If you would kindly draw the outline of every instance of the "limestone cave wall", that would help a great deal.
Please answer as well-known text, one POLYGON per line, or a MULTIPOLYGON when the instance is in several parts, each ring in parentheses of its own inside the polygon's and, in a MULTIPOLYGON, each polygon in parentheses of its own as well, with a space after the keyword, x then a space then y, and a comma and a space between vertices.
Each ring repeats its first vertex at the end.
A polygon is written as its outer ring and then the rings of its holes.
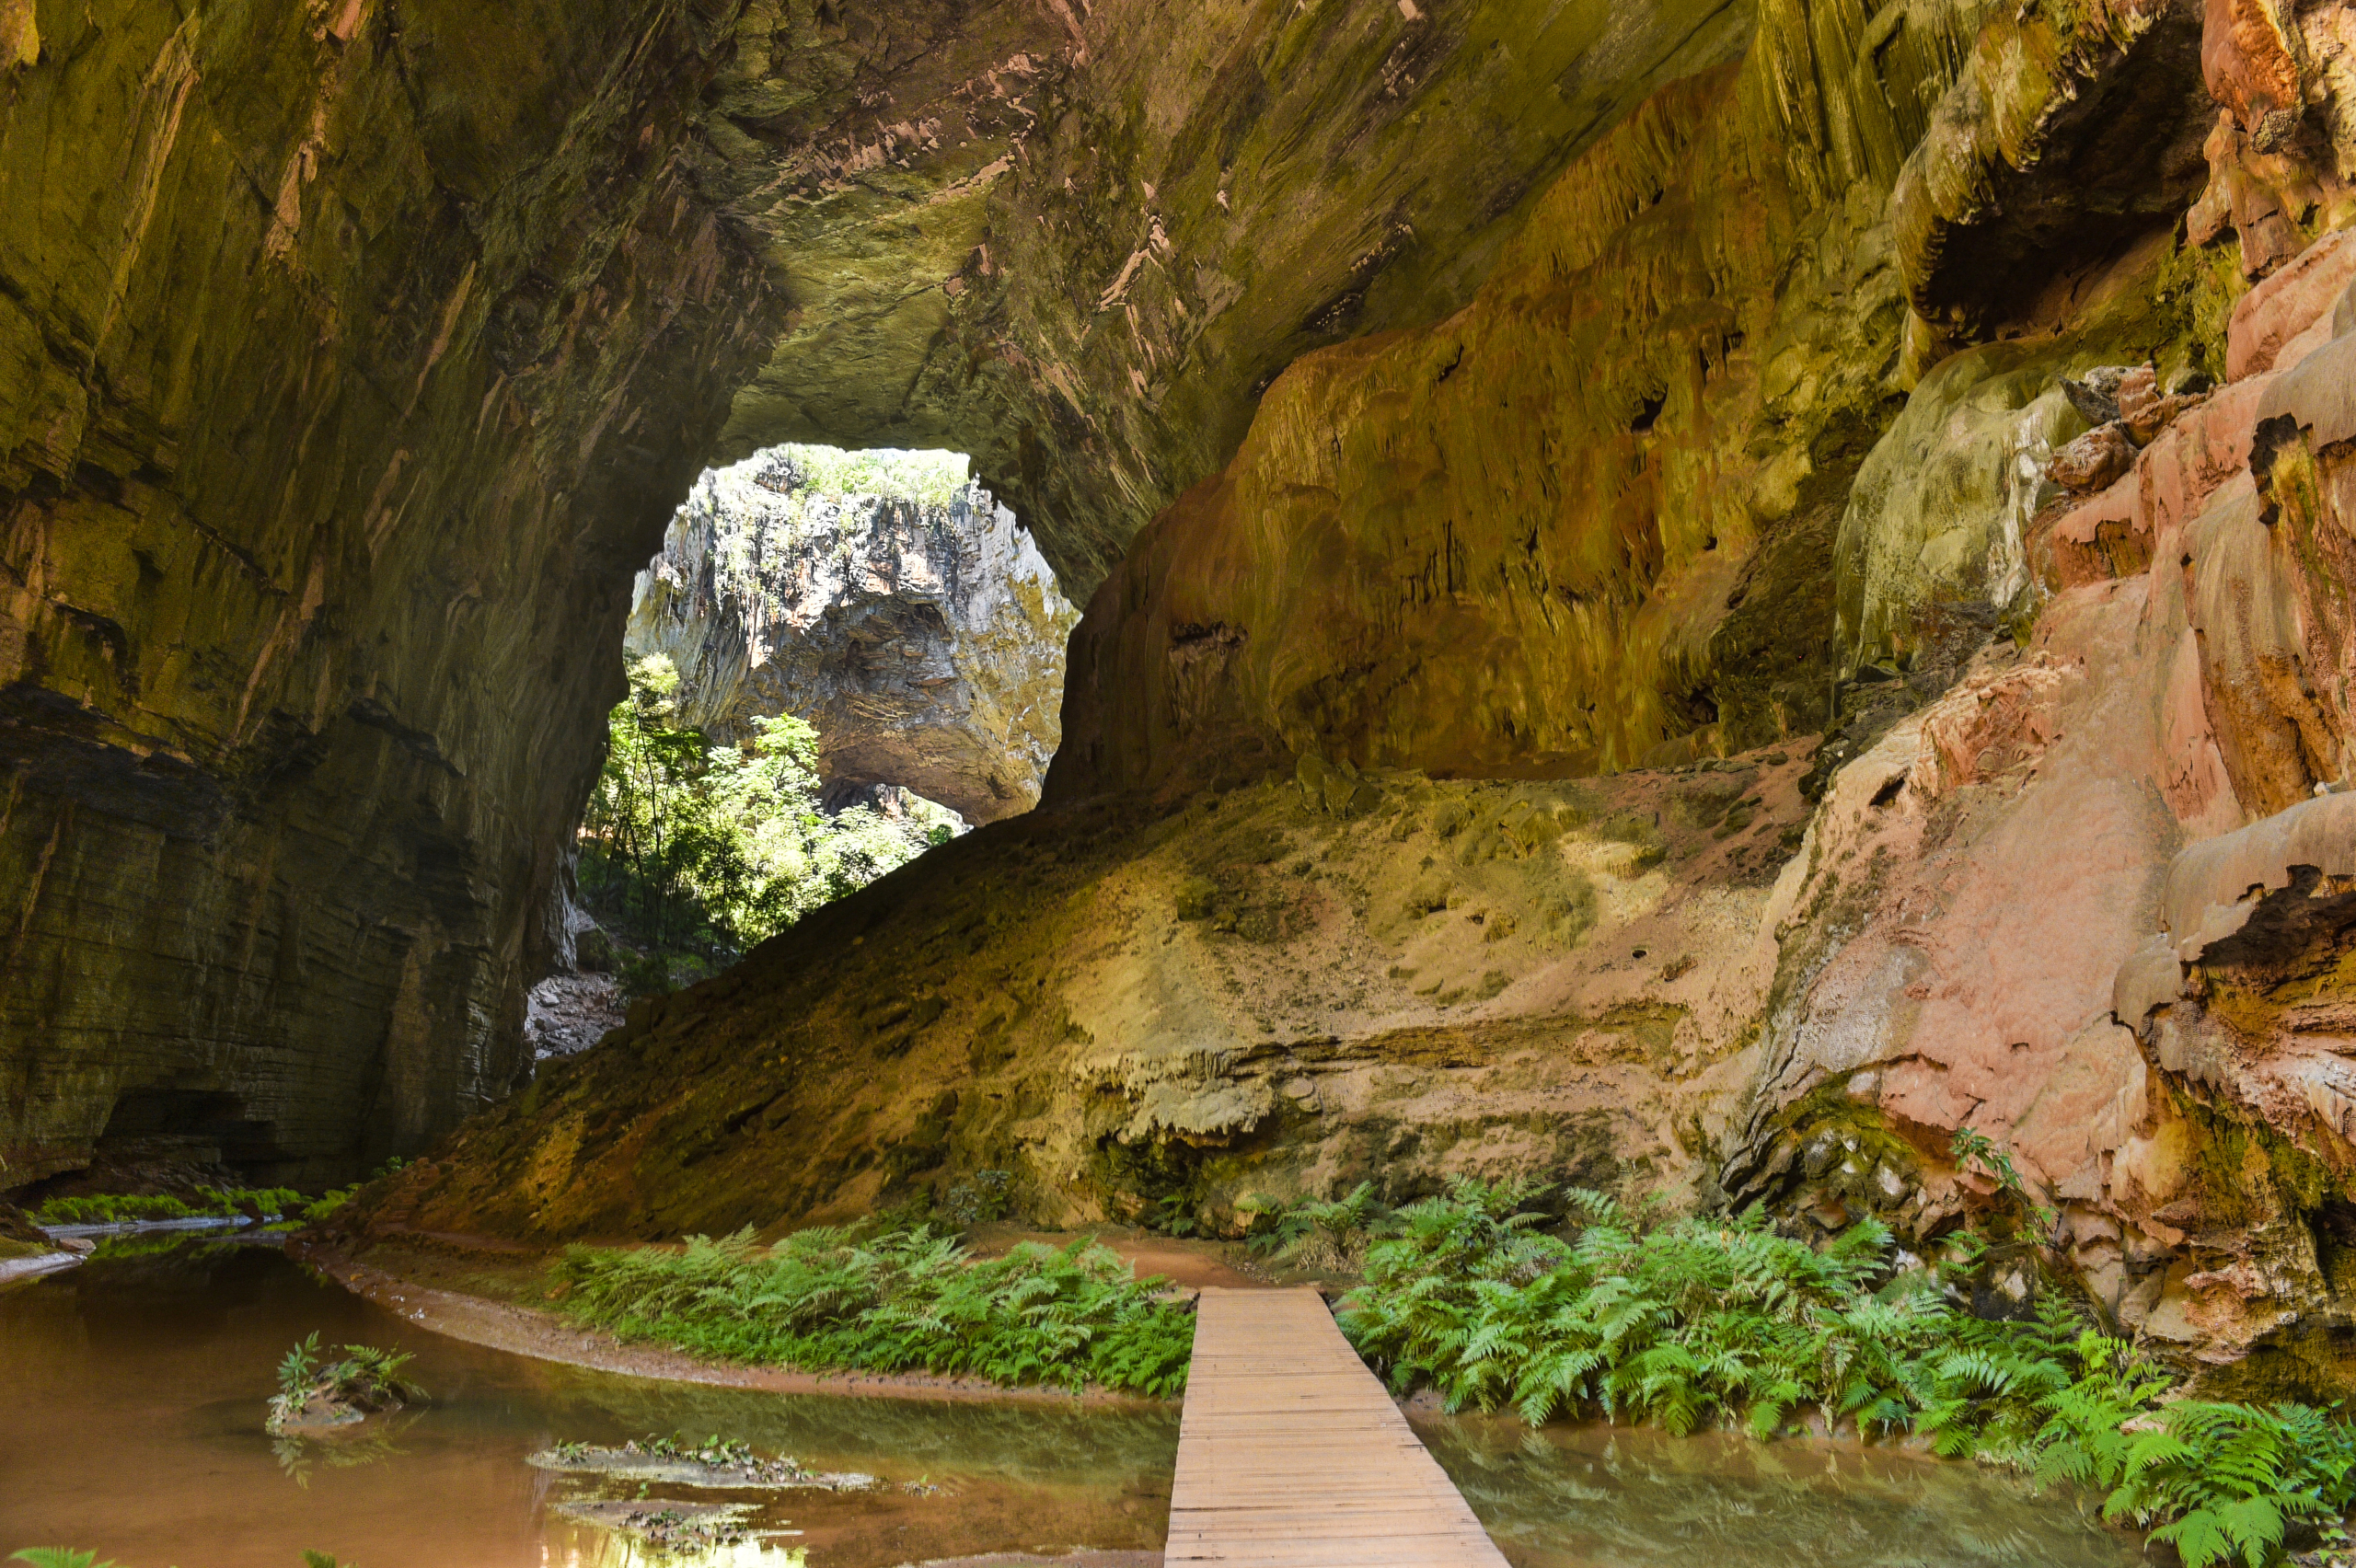
POLYGON ((1514 0, 1369 7, 957 0, 871 8, 822 0, 620 0, 522 11, 429 0, 218 0, 167 10, 110 0, 0 2, 0 737, 9 782, 0 818, 0 1185, 74 1168, 105 1137, 176 1137, 272 1179, 325 1179, 422 1146, 517 1080, 523 991, 560 941, 549 895, 620 685, 618 642, 630 582, 700 466, 790 437, 968 449, 1082 593, 1176 490, 1225 460, 1265 382, 1301 351, 1461 305, 1563 164, 1656 86, 1738 51, 1749 17, 1738 4, 1561 5, 1534 23, 1514 0))
POLYGON ((727 34, 710 10, 619 3, 572 10, 560 34, 510 12, 451 6, 12 4, 0 82, 0 729, 8 770, 0 852, 9 935, 0 971, 0 1181, 12 1185, 80 1162, 104 1136, 182 1136, 260 1175, 319 1179, 422 1144, 508 1090, 520 1066, 521 990, 560 833, 592 776, 629 581, 726 409, 729 367, 756 364, 770 294, 756 257, 696 196, 692 93, 727 34))

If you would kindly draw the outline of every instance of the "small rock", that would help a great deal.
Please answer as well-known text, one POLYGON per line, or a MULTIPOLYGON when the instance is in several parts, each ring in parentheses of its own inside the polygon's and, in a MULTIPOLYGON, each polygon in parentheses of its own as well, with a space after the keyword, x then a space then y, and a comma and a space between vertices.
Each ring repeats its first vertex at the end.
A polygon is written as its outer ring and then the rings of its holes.
POLYGON ((2085 492, 2106 489, 2131 467, 2137 450, 2124 423, 2114 421, 2081 436, 2057 452, 2047 467, 2050 478, 2069 490, 2085 492))
POLYGON ((2091 427, 2099 427, 2119 419, 2120 410, 2113 398, 2082 382, 2064 378, 2062 385, 2065 397, 2091 427))
POLYGON ((2181 412, 2201 401, 2206 390, 2177 390, 2163 396, 2152 366, 2136 367, 2121 379, 2117 395, 2118 415, 2136 446, 2145 445, 2181 412))
POLYGON ((1212 915, 1218 894, 1217 884, 1209 879, 1198 876, 1191 876, 1179 882, 1174 894, 1175 914, 1183 921, 1199 920, 1212 915))
POLYGON ((2131 438, 2139 445, 2148 444, 2157 434, 2183 412, 2205 400, 2206 394, 2179 394, 2159 398, 2126 422, 2131 438))

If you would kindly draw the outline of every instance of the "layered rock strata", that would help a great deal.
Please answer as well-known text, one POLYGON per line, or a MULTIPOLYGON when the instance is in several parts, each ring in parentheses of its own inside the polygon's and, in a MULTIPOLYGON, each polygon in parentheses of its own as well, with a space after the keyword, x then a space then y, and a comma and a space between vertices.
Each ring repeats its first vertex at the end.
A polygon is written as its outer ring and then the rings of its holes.
POLYGON ((80 1165, 105 1141, 172 1135, 207 1142, 254 1180, 329 1181, 424 1143, 509 1090, 522 1066, 522 989, 542 961, 539 913, 595 762, 601 713, 616 699, 626 591, 763 343, 774 303, 760 262, 701 202, 687 143, 720 40, 697 10, 623 2, 569 11, 563 30, 479 6, 277 4, 185 10, 102 3, 6 7, 14 49, 0 52, 0 1185, 80 1165))
POLYGON ((889 480, 879 493, 831 493, 800 467, 792 447, 704 475, 665 534, 663 550, 637 579, 624 647, 633 655, 663 652, 680 671, 679 719, 722 741, 744 737, 753 717, 794 714, 816 726, 829 798, 887 784, 909 789, 979 823, 1029 810, 1057 746, 1065 645, 1077 616, 1024 530, 977 482, 942 479, 936 496, 889 480))

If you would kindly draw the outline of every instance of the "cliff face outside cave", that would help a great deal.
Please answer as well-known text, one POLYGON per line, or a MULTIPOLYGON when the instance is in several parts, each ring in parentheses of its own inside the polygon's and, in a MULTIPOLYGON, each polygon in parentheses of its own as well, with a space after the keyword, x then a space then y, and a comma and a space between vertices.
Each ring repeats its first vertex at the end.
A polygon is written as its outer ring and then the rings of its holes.
POLYGON ((159 29, 8 0, 0 176, 48 215, 0 217, 13 674, 8 879, 18 894, 0 1039, 0 1153, 34 1174, 81 1159, 123 1091, 233 1095, 262 1158, 318 1165, 423 1140, 504 1087, 552 852, 586 782, 628 588, 696 462, 789 438, 966 449, 1088 609, 1076 634, 1047 809, 985 828, 816 917, 511 1097, 353 1212, 375 1227, 647 1235, 836 1215, 997 1168, 1042 1220, 1136 1215, 1172 1194, 1218 1227, 1242 1196, 1516 1173, 1934 1231, 1975 1197, 1946 1153, 1958 1125, 2002 1138, 2063 1217, 2061 1245, 2109 1310, 2226 1365, 2258 1343, 2304 1354, 2344 1328, 2355 1079, 2344 1044, 2356 823, 2348 820, 2356 360, 2356 11, 2341 4, 1848 5, 1359 7, 916 6, 884 20, 798 5, 582 12, 558 36, 424 10, 235 8, 159 29), (108 149, 70 178, 52 160, 68 124, 108 149), (498 61, 528 63, 537 96, 487 88, 498 61))
POLYGON ((976 482, 961 478, 964 460, 947 453, 892 454, 879 461, 787 446, 703 476, 665 532, 662 550, 636 580, 624 648, 632 658, 661 652, 680 671, 679 718, 718 742, 743 739, 752 715, 794 714, 815 725, 829 798, 893 784, 950 807, 972 824, 1030 810, 1058 744, 1065 644, 1077 616, 1024 529, 976 482))

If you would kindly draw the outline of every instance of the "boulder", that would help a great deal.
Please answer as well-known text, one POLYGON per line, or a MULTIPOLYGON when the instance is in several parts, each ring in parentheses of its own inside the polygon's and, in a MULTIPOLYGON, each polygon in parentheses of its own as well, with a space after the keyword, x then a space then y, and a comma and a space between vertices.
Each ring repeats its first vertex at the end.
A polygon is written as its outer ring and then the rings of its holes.
POLYGON ((2057 451, 2047 466, 2047 475, 2064 489, 2083 493, 2104 490, 2125 474, 2133 464, 2138 448, 2125 421, 2114 421, 2084 433, 2057 451))

